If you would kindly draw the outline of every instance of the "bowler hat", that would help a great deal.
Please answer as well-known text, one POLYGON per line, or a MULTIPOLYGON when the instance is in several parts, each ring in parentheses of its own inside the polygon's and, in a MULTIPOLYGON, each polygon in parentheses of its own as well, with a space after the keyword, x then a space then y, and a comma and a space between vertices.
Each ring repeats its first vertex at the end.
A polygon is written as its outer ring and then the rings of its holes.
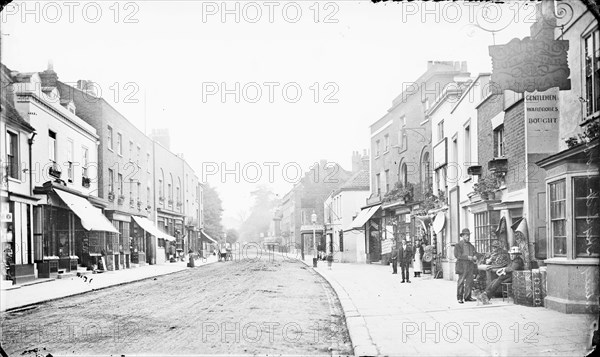
POLYGON ((461 232, 460 236, 461 234, 461 236, 464 235, 470 235, 471 232, 470 231, 468 228, 464 228, 461 232))

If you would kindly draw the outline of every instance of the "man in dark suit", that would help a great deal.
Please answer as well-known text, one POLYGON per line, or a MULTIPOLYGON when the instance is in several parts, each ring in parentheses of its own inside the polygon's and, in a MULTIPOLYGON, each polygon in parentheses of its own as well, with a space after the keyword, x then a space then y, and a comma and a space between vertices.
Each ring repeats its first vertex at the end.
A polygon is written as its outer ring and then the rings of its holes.
POLYGON ((455 268, 459 276, 457 284, 457 296, 458 302, 462 304, 465 301, 477 301, 472 299, 471 295, 473 283, 473 277, 475 269, 475 262, 477 259, 477 253, 475 247, 470 242, 470 232, 468 228, 462 230, 461 235, 462 240, 454 246, 454 252, 455 258, 457 259, 455 268))
POLYGON ((393 271, 392 274, 397 274, 397 270, 398 254, 398 248, 396 247, 396 243, 394 242, 391 253, 391 259, 393 271))
POLYGON ((398 249, 398 255, 400 262, 402 277, 401 283, 406 283, 404 282, 410 283, 409 276, 410 278, 409 272, 409 268, 411 260, 412 262, 413 254, 412 247, 407 243, 406 239, 402 239, 402 243, 398 249))

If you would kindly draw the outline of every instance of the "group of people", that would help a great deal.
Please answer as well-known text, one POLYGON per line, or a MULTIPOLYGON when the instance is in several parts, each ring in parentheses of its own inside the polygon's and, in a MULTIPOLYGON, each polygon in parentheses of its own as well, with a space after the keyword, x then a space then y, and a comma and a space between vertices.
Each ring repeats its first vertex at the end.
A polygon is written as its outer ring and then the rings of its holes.
POLYGON ((490 299, 501 287, 502 283, 510 282, 512 278, 512 271, 524 270, 524 263, 518 246, 514 246, 507 252, 504 250, 503 245, 499 240, 493 240, 491 244, 492 249, 491 253, 487 256, 477 252, 475 248, 470 242, 470 230, 466 228, 461 231, 461 241, 454 246, 454 253, 456 260, 455 271, 459 276, 457 284, 457 297, 458 303, 463 303, 466 301, 477 301, 472 298, 472 293, 474 277, 478 272, 476 263, 480 258, 485 258, 486 270, 497 275, 492 281, 488 283, 484 291, 478 296, 484 304, 489 304, 490 299))
POLYGON ((411 283, 409 269, 412 262, 413 264, 414 278, 420 277, 423 269, 422 259, 424 255, 424 250, 420 241, 418 239, 416 243, 416 248, 413 248, 411 244, 404 238, 399 245, 392 248, 391 256, 392 274, 397 274, 397 269, 398 263, 400 264, 402 279, 401 283, 411 283))

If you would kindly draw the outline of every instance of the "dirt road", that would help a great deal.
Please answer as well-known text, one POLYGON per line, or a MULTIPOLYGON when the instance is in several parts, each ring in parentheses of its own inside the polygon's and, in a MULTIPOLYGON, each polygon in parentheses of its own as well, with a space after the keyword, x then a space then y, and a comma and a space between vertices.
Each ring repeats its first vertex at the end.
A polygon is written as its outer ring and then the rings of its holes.
POLYGON ((31 309, 1 314, 2 346, 9 355, 34 355, 35 348, 43 354, 80 356, 91 355, 152 354, 156 355, 207 354, 320 354, 351 354, 352 350, 340 306, 333 292, 320 276, 300 262, 278 257, 271 259, 264 257, 253 261, 247 260, 216 263, 153 279, 106 289, 42 304, 31 309))

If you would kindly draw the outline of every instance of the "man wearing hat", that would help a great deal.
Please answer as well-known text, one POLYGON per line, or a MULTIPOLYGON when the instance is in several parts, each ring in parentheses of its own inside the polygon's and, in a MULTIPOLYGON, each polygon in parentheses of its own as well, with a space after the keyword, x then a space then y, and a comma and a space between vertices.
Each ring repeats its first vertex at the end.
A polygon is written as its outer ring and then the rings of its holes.
POLYGON ((470 232, 468 228, 466 228, 461 231, 461 241, 456 244, 454 248, 454 255, 457 260, 455 268, 458 275, 459 273, 459 278, 457 284, 457 296, 458 302, 462 304, 465 301, 477 301, 472 299, 471 295, 473 283, 473 277, 475 269, 475 262, 477 258, 477 254, 475 247, 470 242, 470 232))
POLYGON ((519 247, 514 246, 510 249, 509 253, 511 261, 507 266, 501 268, 496 270, 498 277, 489 284, 482 296, 482 301, 489 301, 489 297, 493 296, 496 291, 500 288, 502 283, 508 282, 512 282, 512 271, 519 271, 524 269, 524 262, 521 257, 521 253, 519 247))

